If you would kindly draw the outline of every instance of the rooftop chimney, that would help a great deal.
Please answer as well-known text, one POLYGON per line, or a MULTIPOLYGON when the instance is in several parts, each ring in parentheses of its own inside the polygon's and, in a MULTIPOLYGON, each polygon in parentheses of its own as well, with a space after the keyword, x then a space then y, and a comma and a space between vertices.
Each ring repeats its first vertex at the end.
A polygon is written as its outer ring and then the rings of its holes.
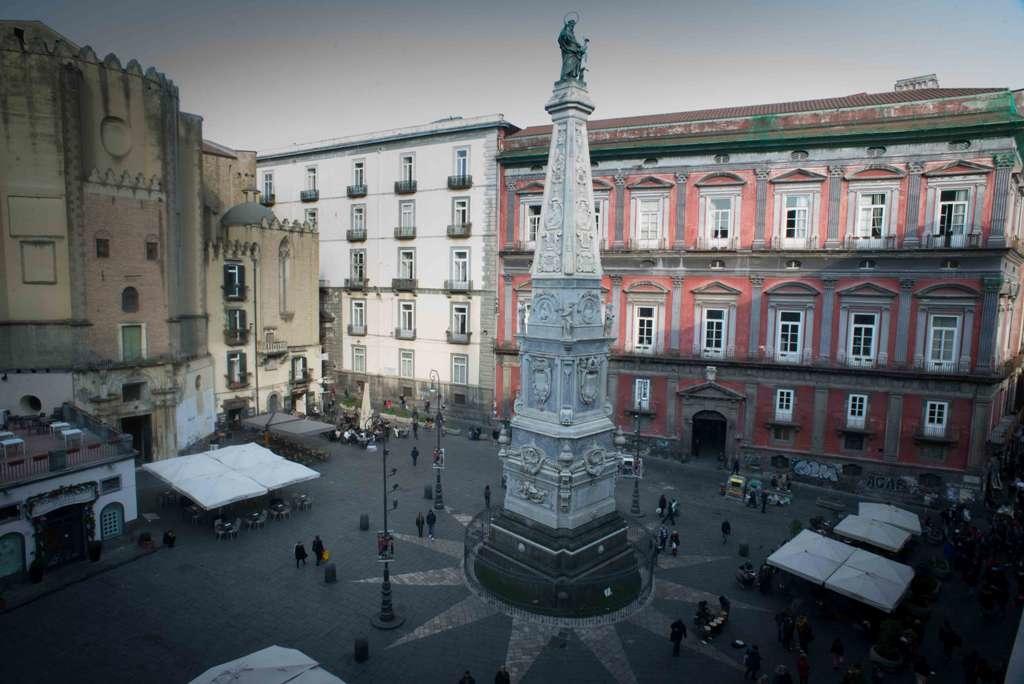
POLYGON ((901 79, 896 81, 894 89, 896 91, 917 90, 931 88, 939 88, 938 79, 934 73, 925 75, 901 79))

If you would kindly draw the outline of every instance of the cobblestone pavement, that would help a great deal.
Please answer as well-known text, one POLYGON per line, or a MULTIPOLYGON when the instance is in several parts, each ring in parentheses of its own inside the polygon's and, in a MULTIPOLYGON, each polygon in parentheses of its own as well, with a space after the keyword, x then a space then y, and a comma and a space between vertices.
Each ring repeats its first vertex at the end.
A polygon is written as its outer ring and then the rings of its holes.
MULTIPOLYGON (((392 441, 388 467, 396 466, 397 509, 389 511, 390 525, 397 533, 396 560, 392 565, 395 609, 407 619, 398 630, 381 632, 371 627, 369 618, 379 611, 381 565, 375 561, 375 531, 383 526, 380 454, 336 445, 320 479, 299 487, 314 497, 314 509, 242 534, 235 540, 216 542, 209 525, 191 526, 173 509, 160 509, 155 502, 160 486, 140 471, 140 511, 161 515, 150 527, 156 540, 173 525, 179 544, 68 586, 0 616, 4 682, 185 682, 215 664, 275 644, 301 649, 348 682, 456 682, 467 668, 479 682, 489 682, 502 662, 519 682, 584 682, 741 681, 740 651, 730 647, 735 638, 760 645, 767 672, 780 663, 795 668, 795 659, 776 644, 773 615, 787 603, 782 597, 740 590, 734 582, 738 544, 748 542, 755 565, 788 535, 791 520, 818 514, 815 489, 798 489, 793 506, 760 511, 742 507, 717 495, 723 472, 702 465, 649 462, 642 488, 643 524, 654 526, 656 501, 661 493, 680 498, 681 556, 661 559, 650 605, 616 624, 573 629, 539 624, 505 615, 472 594, 461 579, 463 525, 483 507, 483 487, 490 484, 496 500, 502 491, 494 444, 447 437, 448 467, 443 476, 446 511, 439 513, 435 541, 417 537, 414 516, 431 508, 423 489, 434 481, 427 457, 414 468, 408 455, 413 440, 392 441), (679 616, 690 626, 696 600, 715 599, 724 592, 735 606, 724 634, 707 645, 690 636, 680 658, 672 658, 667 627, 679 616), (337 566, 338 583, 325 584, 322 569, 312 565, 296 569, 292 552, 295 541, 309 542, 319 533, 337 566), (370 660, 357 664, 352 656, 355 638, 368 637, 370 660), (723 546, 719 530, 723 517, 732 523, 732 540, 723 546), (358 531, 361 513, 370 515, 370 532, 358 531)), ((946 666, 936 651, 935 629, 945 615, 986 658, 1007 657, 1018 614, 985 624, 961 583, 953 581, 946 585, 928 628, 925 651, 940 675, 932 681, 961 681, 959 656, 946 666)), ((817 637, 811 646, 812 682, 838 682, 826 652, 835 635, 843 637, 850 663, 864 659, 870 643, 845 620, 827 618, 810 609, 817 637)), ((617 491, 620 510, 629 511, 631 484, 623 481, 617 491)), ((429 454, 434 434, 421 432, 420 453, 429 454)), ((911 674, 887 675, 887 682, 911 682, 911 674)), ((916 552, 926 558, 937 551, 925 546, 916 552)), ((44 581, 60 582, 58 572, 44 581)))

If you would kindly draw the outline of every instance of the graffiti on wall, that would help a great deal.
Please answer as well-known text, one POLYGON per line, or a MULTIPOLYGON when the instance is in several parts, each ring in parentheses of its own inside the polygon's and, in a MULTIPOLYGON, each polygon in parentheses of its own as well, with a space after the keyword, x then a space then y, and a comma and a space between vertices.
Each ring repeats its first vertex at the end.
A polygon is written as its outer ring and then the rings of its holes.
POLYGON ((823 480, 831 482, 838 482, 839 478, 839 472, 835 465, 808 460, 794 460, 792 463, 792 468, 795 475, 810 478, 823 480))
POLYGON ((919 485, 915 477, 907 476, 900 476, 868 472, 862 480, 863 488, 876 491, 897 494, 914 495, 918 494, 919 485))

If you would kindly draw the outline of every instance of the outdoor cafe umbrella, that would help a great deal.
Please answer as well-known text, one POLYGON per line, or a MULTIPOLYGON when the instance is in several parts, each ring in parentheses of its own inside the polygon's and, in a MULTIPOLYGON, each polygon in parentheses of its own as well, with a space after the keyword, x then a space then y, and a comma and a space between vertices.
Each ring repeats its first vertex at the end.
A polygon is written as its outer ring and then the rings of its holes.
POLYGON ((839 536, 863 542, 893 553, 899 552, 906 544, 910 537, 910 533, 903 529, 881 521, 857 515, 848 515, 839 524, 835 526, 834 531, 839 536))
POLYGON ((823 584, 853 553, 855 549, 849 545, 829 539, 805 529, 792 540, 778 549, 767 558, 767 564, 819 585, 823 584))
POLYGON ((237 659, 211 668, 192 680, 190 684, 344 684, 344 681, 323 669, 318 663, 300 651, 274 645, 237 659))
POLYGON ((913 512, 888 504, 861 502, 857 513, 861 516, 884 522, 907 531, 916 536, 921 535, 922 531, 919 516, 913 512))
POLYGON ((370 419, 372 416, 372 410, 370 400, 369 383, 364 383, 362 401, 359 414, 359 425, 364 429, 368 429, 370 419))

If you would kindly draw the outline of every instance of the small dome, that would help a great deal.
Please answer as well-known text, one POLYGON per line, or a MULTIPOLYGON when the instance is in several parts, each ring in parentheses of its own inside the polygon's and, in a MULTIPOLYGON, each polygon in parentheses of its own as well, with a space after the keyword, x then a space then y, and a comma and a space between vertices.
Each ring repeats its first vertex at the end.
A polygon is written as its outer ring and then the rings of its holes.
POLYGON ((237 205, 228 210, 221 219, 221 224, 224 226, 246 225, 259 224, 264 218, 271 222, 276 218, 272 210, 256 202, 246 202, 237 205))

